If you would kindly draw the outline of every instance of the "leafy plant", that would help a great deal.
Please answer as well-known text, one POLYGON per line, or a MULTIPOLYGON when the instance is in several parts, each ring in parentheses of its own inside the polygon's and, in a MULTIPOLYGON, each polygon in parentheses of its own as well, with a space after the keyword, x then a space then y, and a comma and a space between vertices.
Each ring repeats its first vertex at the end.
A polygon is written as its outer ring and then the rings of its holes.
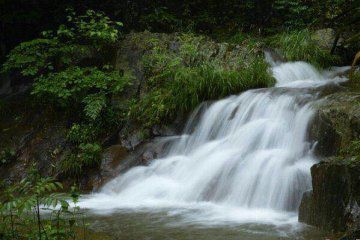
POLYGON ((9 72, 19 70, 22 75, 26 77, 34 77, 39 75, 43 72, 54 69, 54 65, 52 61, 57 54, 58 41, 54 39, 36 39, 31 41, 22 43, 12 50, 8 56, 7 61, 3 65, 2 72, 9 72))
POLYGON ((43 31, 42 38, 22 43, 11 51, 3 67, 4 72, 20 74, 28 80, 33 81, 31 93, 39 104, 47 106, 47 109, 59 110, 68 115, 72 122, 72 126, 67 136, 73 152, 62 164, 64 172, 74 172, 78 173, 83 169, 99 165, 99 155, 102 147, 94 142, 102 132, 109 131, 122 121, 117 118, 125 118, 124 109, 112 105, 112 97, 121 95, 132 80, 132 74, 119 69, 115 70, 111 59, 114 54, 113 47, 120 41, 122 23, 112 20, 103 13, 90 10, 86 11, 84 15, 76 15, 74 11, 68 10, 67 21, 58 27, 57 31, 43 31))
POLYGON ((293 0, 275 0, 273 6, 278 18, 278 20, 282 20, 285 26, 291 29, 297 29, 306 27, 306 24, 309 24, 309 6, 304 3, 303 1, 293 0))
POLYGON ((40 76, 34 84, 32 94, 43 99, 46 99, 46 101, 56 103, 63 107, 67 107, 71 106, 73 108, 83 103, 83 110, 86 117, 91 121, 96 120, 100 115, 104 108, 108 107, 108 99, 111 95, 122 91, 129 82, 129 78, 124 77, 115 71, 106 72, 95 68, 70 67, 63 71, 46 75, 40 76))
POLYGON ((4 239, 57 239, 75 239, 75 227, 79 218, 80 210, 77 206, 70 208, 70 201, 76 204, 78 200, 79 195, 73 187, 70 195, 55 192, 62 189, 62 185, 51 178, 45 178, 41 177, 35 167, 36 166, 32 166, 27 176, 21 182, 7 188, 2 196, 0 204, 0 236, 4 239))

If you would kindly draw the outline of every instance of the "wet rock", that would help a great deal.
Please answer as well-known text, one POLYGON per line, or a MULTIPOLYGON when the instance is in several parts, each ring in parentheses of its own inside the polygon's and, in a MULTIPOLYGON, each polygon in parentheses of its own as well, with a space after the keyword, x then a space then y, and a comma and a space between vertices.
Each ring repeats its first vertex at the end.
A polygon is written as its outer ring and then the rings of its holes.
POLYGON ((120 131, 119 136, 119 138, 120 144, 124 147, 129 150, 133 150, 141 144, 145 142, 150 136, 149 130, 145 130, 136 128, 135 126, 132 126, 128 128, 124 128, 123 131, 120 131), (131 130, 129 132, 129 129, 133 129, 131 130))
POLYGON ((90 190, 96 190, 100 188, 105 183, 119 174, 118 168, 121 163, 127 158, 128 154, 128 152, 126 148, 120 145, 113 145, 106 149, 103 153, 101 159, 102 157, 101 165, 99 171, 97 171, 97 173, 92 176, 91 181, 92 189, 90 190))
POLYGON ((114 177, 115 175, 114 170, 121 162, 123 160, 128 156, 128 152, 126 148, 120 145, 114 145, 106 149, 102 155, 102 161, 100 169, 100 173, 102 177, 109 178, 114 177))
POLYGON ((315 149, 315 154, 321 157, 333 156, 339 153, 340 150, 348 145, 351 141, 360 137, 360 92, 341 91, 330 95, 321 100, 315 104, 316 111, 316 115, 310 128, 309 135, 310 139, 316 140, 317 142, 315 149))
POLYGON ((311 168, 312 182, 313 190, 308 192, 304 193, 299 212, 299 221, 325 229, 339 232, 340 231, 350 231, 354 229, 359 229, 360 223, 360 210, 359 206, 360 200, 360 164, 347 164, 343 161, 339 161, 334 158, 331 158, 315 165, 311 168))
POLYGON ((172 136, 177 134, 178 132, 175 131, 174 127, 166 126, 161 126, 155 125, 152 129, 152 135, 156 137, 159 136, 172 136))
POLYGON ((360 229, 360 162, 354 158, 343 156, 340 151, 346 148, 351 142, 360 138, 360 93, 342 90, 327 96, 315 104, 316 112, 316 116, 310 128, 310 138, 318 141, 315 149, 315 153, 322 161, 311 168, 312 182, 312 190, 304 193, 299 210, 299 221, 324 229, 339 232, 346 231, 350 234, 355 233, 360 229))
POLYGON ((331 49, 333 45, 336 35, 335 30, 330 28, 325 28, 327 29, 322 29, 315 31, 312 37, 317 42, 319 46, 324 48, 327 49, 331 49))

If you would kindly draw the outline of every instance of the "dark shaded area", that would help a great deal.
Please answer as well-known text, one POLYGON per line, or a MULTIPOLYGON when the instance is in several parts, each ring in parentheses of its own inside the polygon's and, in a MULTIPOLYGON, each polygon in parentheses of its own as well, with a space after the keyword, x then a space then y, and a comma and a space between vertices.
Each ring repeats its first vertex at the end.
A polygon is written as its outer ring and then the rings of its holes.
POLYGON ((359 2, 352 0, 326 0, 322 1, 308 0, 292 0, 288 1, 280 0, 231 0, 227 1, 199 0, 172 1, 168 0, 125 0, 121 1, 115 0, 98 1, 92 0, 87 1, 79 0, 1 0, 0 4, 0 61, 2 62, 7 53, 15 46, 21 42, 38 37, 40 32, 49 29, 55 29, 60 23, 64 22, 67 8, 72 8, 81 13, 88 9, 103 11, 113 19, 124 22, 125 31, 146 29, 157 32, 190 31, 205 33, 215 35, 240 31, 261 34, 273 33, 279 30, 299 28, 313 26, 319 26, 336 28, 339 33, 350 31, 356 32, 359 16, 359 2))

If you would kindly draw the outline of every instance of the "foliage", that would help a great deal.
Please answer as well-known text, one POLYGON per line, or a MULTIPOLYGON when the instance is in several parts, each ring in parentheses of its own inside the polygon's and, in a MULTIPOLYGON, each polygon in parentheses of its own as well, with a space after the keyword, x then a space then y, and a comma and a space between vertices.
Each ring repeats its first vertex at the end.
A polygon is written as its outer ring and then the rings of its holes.
POLYGON ((300 30, 286 33, 282 33, 277 35, 273 37, 270 37, 268 41, 271 46, 279 49, 285 58, 290 61, 304 61, 309 62, 314 65, 320 67, 327 67, 335 63, 337 60, 336 56, 331 55, 329 51, 321 48, 312 38, 310 30, 300 30))
POLYGON ((136 120, 146 127, 150 127, 154 125, 174 120, 176 116, 187 113, 193 109, 203 101, 217 99, 252 88, 265 87, 273 85, 273 78, 267 73, 267 65, 262 58, 253 53, 246 54, 249 62, 238 58, 229 60, 223 59, 220 60, 215 57, 210 57, 214 50, 204 46, 202 43, 205 39, 191 35, 180 35, 179 40, 181 45, 178 52, 174 53, 161 46, 155 41, 153 41, 154 46, 150 54, 144 56, 143 61, 146 71, 146 75, 149 79, 147 83, 149 92, 138 101, 133 102, 130 112, 130 117, 136 120), (237 64, 231 64, 233 60, 237 64))
POLYGON ((341 164, 351 165, 355 166, 359 166, 360 162, 360 140, 358 139, 354 139, 340 150, 340 152, 334 158, 335 161, 341 164))
POLYGON ((123 109, 116 108, 111 103, 113 96, 122 94, 125 88, 133 78, 130 73, 119 70, 114 70, 113 63, 111 58, 114 54, 113 47, 120 41, 122 22, 113 21, 103 13, 90 10, 79 16, 72 10, 68 10, 67 20, 54 31, 43 31, 42 38, 22 43, 11 51, 3 67, 3 71, 9 73, 18 73, 27 79, 33 81, 31 93, 40 103, 57 111, 62 111, 72 117, 71 122, 72 126, 69 131, 68 137, 73 153, 61 163, 63 172, 74 172, 78 173, 83 169, 99 165, 99 156, 102 147, 95 142, 99 134, 108 130, 120 122, 117 118, 124 116, 123 109))
MULTIPOLYGON (((56 37, 68 41, 74 41, 89 44, 95 45, 100 47, 113 44, 119 40, 120 32, 118 28, 124 25, 120 22, 116 21, 112 21, 108 16, 101 12, 96 12, 93 10, 87 10, 85 14, 81 16, 77 16, 75 12, 72 9, 68 10, 67 23, 59 26, 59 28, 56 33, 56 37)), ((51 32, 46 32, 46 34, 51 34, 51 32)))
POLYGON ((62 189, 62 185, 51 178, 44 178, 40 176, 34 166, 32 166, 27 176, 21 182, 7 188, 2 196, 0 206, 0 233, 1 239, 54 239, 75 239, 75 228, 79 223, 80 209, 76 206, 79 196, 73 187, 70 195, 55 192, 62 189), (70 201, 76 205, 72 208, 70 208, 70 201))
POLYGON ((293 0, 275 0, 274 3, 273 7, 277 16, 277 21, 283 21, 283 23, 286 27, 296 29, 300 29, 306 27, 313 20, 314 22, 314 18, 310 19, 309 13, 310 7, 305 1, 293 0))
MULTIPOLYGON (((213 34, 219 29, 226 33, 237 31, 268 33, 280 32, 286 29, 296 29, 305 27, 334 28, 337 32, 356 33, 358 22, 358 1, 354 0, 265 0, 261 1, 245 0, 229 0, 225 1, 195 0, 170 1, 156 0, 152 1, 138 0, 127 1, 109 0, 105 1, 85 0, 59 0, 50 2, 28 1, 21 1, 21 8, 18 7, 19 2, 11 1, 0 1, 2 29, 1 44, 6 49, 0 54, 7 54, 10 49, 19 43, 35 37, 36 33, 48 29, 52 29, 60 23, 66 16, 65 8, 72 7, 78 12, 86 12, 88 8, 103 11, 114 19, 121 19, 126 27, 126 31, 141 31, 145 29, 149 29, 155 32, 168 31, 183 31, 190 30, 200 33, 208 33, 213 34)), ((104 29, 104 26, 113 26, 112 22, 108 24, 109 19, 102 18, 102 21, 97 21, 97 13, 89 12, 86 18, 81 19, 85 24, 95 18, 93 29, 104 29)), ((112 38, 113 31, 107 30, 101 39, 107 41, 112 38)), ((86 36, 90 36, 90 32, 93 32, 92 36, 96 36, 97 31, 90 31, 86 28, 81 28, 86 36)), ((76 24, 76 19, 72 17, 71 22, 76 24)))
POLYGON ((67 140, 75 144, 79 144, 87 142, 91 142, 95 140, 97 131, 96 127, 92 125, 87 125, 83 124, 81 125, 76 123, 72 125, 72 126, 69 130, 67 136, 67 140))
MULTIPOLYGON (((11 51, 6 62, 3 66, 3 71, 8 72, 14 72, 19 71, 25 77, 29 77, 34 80, 32 94, 37 97, 44 103, 51 105, 60 106, 67 110, 77 111, 82 110, 87 120, 91 122, 97 120, 104 111, 108 109, 111 96, 122 92, 124 88, 131 80, 131 75, 113 70, 106 57, 102 58, 93 53, 93 48, 98 49, 108 48, 119 40, 120 34, 118 27, 123 25, 119 22, 112 21, 102 13, 89 10, 83 16, 76 16, 74 12, 70 11, 67 17, 67 23, 59 26, 58 30, 55 32, 48 31, 43 33, 46 39, 37 39, 27 42, 21 44, 11 51), (94 62, 98 62, 97 58, 100 58, 101 62, 96 64, 99 66, 90 66, 92 61, 87 60, 88 63, 84 63, 84 59, 88 59, 94 57, 94 62)), ((107 54, 106 50, 103 54, 107 54)))
POLYGON ((61 171, 67 175, 70 176, 80 176, 84 169, 87 168, 95 167, 99 166, 100 162, 100 154, 102 149, 100 145, 95 143, 82 143, 75 152, 70 153, 66 158, 66 159, 61 162, 61 171))
POLYGON ((55 57, 56 53, 56 48, 58 44, 57 40, 49 39, 38 39, 28 42, 24 42, 12 50, 3 66, 3 72, 9 72, 15 70, 19 70, 23 76, 28 76, 32 77, 41 74, 41 72, 45 71, 54 67, 51 63, 50 59, 55 57))
POLYGON ((43 38, 33 40, 28 42, 24 42, 20 44, 12 50, 3 66, 3 71, 8 72, 19 70, 22 75, 34 78, 38 77, 45 73, 61 70, 67 67, 78 64, 81 59, 90 57, 94 57, 92 52, 94 48, 98 51, 105 48, 109 48, 120 39, 120 33, 119 29, 123 23, 110 20, 107 16, 100 12, 96 12, 92 10, 88 10, 84 15, 78 16, 72 11, 68 11, 67 22, 59 26, 57 31, 46 31, 42 32, 43 38))
POLYGON ((12 148, 4 148, 0 153, 0 166, 8 165, 16 159, 16 153, 14 149, 12 148))
POLYGON ((64 107, 73 107, 80 104, 84 105, 83 110, 86 117, 90 120, 96 120, 104 109, 108 104, 108 97, 114 94, 121 92, 128 83, 128 78, 125 78, 115 71, 106 72, 95 68, 70 67, 63 71, 40 76, 34 84, 34 88, 31 94, 44 99, 48 102, 56 103, 64 107))
POLYGON ((359 161, 360 159, 360 140, 355 140, 351 142, 350 143, 346 148, 341 149, 341 150, 340 154, 344 156, 355 156, 359 161))
POLYGON ((164 31, 171 31, 176 30, 176 26, 179 25, 179 19, 173 14, 168 11, 168 8, 164 7, 157 7, 150 13, 144 16, 142 16, 140 21, 143 25, 147 26, 147 28, 151 30, 154 26, 157 29, 161 29, 164 31))

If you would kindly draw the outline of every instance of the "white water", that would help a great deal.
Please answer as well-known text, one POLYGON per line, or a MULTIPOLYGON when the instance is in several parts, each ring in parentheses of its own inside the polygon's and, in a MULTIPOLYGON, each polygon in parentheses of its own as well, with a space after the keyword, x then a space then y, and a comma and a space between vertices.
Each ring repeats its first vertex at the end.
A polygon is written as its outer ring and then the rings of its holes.
POLYGON ((311 150, 312 146, 307 139, 307 129, 314 113, 310 105, 317 95, 313 88, 332 82, 345 80, 338 78, 328 78, 329 74, 322 74, 309 64, 302 62, 291 62, 282 64, 272 63, 272 72, 277 81, 275 88, 248 91, 236 96, 232 96, 209 105, 204 103, 192 114, 182 135, 175 141, 166 157, 152 161, 150 165, 134 167, 105 185, 101 191, 82 201, 80 205, 101 212, 118 209, 146 210, 172 209, 168 214, 181 214, 192 221, 214 224, 224 222, 233 222, 248 223, 255 222, 277 224, 297 221, 297 211, 303 192, 311 188, 310 168, 316 161, 311 150))

